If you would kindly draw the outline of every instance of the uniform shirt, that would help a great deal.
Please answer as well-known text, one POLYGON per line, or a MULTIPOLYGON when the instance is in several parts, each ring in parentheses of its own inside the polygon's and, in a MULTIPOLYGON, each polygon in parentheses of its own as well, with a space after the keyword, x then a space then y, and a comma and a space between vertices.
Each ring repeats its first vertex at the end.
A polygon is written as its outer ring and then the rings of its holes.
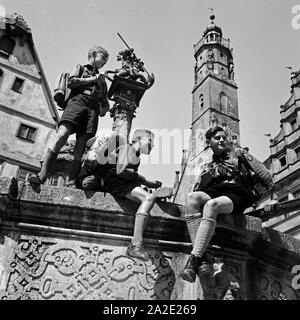
POLYGON ((107 96, 107 85, 105 81, 105 77, 102 75, 99 77, 97 82, 89 80, 94 77, 100 72, 90 64, 83 65, 85 66, 78 65, 73 69, 69 76, 68 84, 68 88, 72 90, 71 95, 81 93, 87 94, 93 97, 93 101, 96 103, 99 110, 100 115, 102 114, 101 109, 106 112, 109 108, 109 104, 107 96))
POLYGON ((244 149, 240 147, 235 147, 219 155, 213 155, 212 161, 205 166, 203 171, 200 177, 199 185, 210 185, 220 183, 226 181, 235 180, 243 184, 246 182, 245 179, 249 179, 249 175, 255 174, 257 181, 261 183, 267 190, 272 190, 274 187, 273 180, 271 174, 263 164, 248 152, 244 149))

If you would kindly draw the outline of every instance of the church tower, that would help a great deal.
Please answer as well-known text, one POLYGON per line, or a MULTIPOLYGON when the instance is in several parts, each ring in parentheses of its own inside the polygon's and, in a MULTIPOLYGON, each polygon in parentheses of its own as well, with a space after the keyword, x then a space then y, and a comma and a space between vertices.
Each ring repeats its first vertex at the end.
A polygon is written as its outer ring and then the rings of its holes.
POLYGON ((217 126, 223 127, 227 133, 230 141, 236 144, 240 144, 240 136, 238 112, 237 86, 234 79, 234 65, 232 51, 230 44, 230 40, 223 38, 223 34, 221 28, 214 24, 215 15, 211 14, 210 18, 211 22, 204 32, 202 37, 199 42, 194 45, 194 56, 196 60, 194 70, 194 86, 192 90, 192 118, 190 142, 186 165, 181 173, 180 183, 174 197, 174 201, 178 203, 184 203, 184 199, 187 193, 191 191, 205 163, 210 160, 211 154, 211 150, 207 147, 205 139, 205 133, 210 127, 217 126))

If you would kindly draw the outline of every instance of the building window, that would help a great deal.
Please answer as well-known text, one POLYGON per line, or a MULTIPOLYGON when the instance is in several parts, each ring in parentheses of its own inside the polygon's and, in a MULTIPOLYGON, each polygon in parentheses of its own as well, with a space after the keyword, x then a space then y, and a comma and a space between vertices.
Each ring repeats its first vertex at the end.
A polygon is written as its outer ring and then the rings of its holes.
POLYGON ((0 85, 1 85, 3 77, 3 72, 1 68, 0 70, 0 85))
POLYGON ((224 54, 223 56, 223 53, 220 53, 220 57, 223 58, 224 54))
POLYGON ((290 122, 292 129, 292 131, 294 131, 298 128, 297 121, 298 120, 294 119, 290 122))
POLYGON ((228 102, 228 98, 226 94, 223 92, 221 92, 220 97, 220 111, 224 113, 227 113, 228 102))
POLYGON ((202 110, 204 106, 204 99, 203 94, 200 94, 199 98, 199 102, 200 110, 202 110))
POLYGON ((35 172, 25 169, 21 168, 19 168, 18 175, 17 174, 17 179, 21 181, 27 181, 29 177, 35 174, 35 172))
POLYGON ((23 88, 24 84, 24 80, 20 78, 16 77, 14 82, 11 88, 11 90, 12 90, 18 93, 22 93, 23 88))
POLYGON ((282 167, 286 166, 287 162, 286 161, 286 156, 284 156, 280 158, 279 159, 281 166, 282 167))
POLYGON ((297 156, 297 160, 299 160, 300 158, 300 147, 299 147, 295 149, 296 155, 297 156))
POLYGON ((1 177, 4 167, 4 161, 2 160, 0 160, 0 175, 1 177))
POLYGON ((0 40, 0 56, 7 58, 11 55, 14 49, 15 45, 15 41, 11 38, 7 36, 3 36, 0 40))
POLYGON ((27 141, 31 142, 35 142, 36 135, 37 131, 37 129, 24 124, 21 124, 17 133, 17 137, 18 137, 27 141))

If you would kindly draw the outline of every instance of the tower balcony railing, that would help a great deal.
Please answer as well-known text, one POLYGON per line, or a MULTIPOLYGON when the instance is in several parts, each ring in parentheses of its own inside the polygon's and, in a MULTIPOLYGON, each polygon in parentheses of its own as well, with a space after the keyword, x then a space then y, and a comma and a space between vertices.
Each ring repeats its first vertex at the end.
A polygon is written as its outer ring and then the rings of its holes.
POLYGON ((217 38, 214 40, 209 39, 209 37, 204 37, 200 39, 194 46, 196 53, 200 48, 200 47, 206 44, 219 44, 224 47, 229 48, 227 49, 231 50, 230 43, 230 39, 222 38, 217 38))

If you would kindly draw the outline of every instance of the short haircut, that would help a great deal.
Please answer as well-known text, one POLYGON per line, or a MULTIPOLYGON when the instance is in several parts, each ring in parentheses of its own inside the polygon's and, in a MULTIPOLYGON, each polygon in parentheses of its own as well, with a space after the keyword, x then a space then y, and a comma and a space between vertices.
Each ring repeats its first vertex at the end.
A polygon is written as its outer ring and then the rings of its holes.
POLYGON ((216 126, 211 128, 206 132, 205 136, 207 141, 209 141, 216 133, 221 131, 225 132, 225 131, 222 127, 216 126))
POLYGON ((103 58, 106 64, 107 60, 108 62, 109 55, 108 51, 102 47, 97 45, 94 45, 88 52, 88 59, 90 59, 95 51, 97 53, 101 53, 103 54, 103 58))
POLYGON ((144 129, 138 129, 134 131, 132 138, 132 143, 136 142, 144 137, 148 137, 153 140, 154 138, 154 134, 150 130, 144 129))

